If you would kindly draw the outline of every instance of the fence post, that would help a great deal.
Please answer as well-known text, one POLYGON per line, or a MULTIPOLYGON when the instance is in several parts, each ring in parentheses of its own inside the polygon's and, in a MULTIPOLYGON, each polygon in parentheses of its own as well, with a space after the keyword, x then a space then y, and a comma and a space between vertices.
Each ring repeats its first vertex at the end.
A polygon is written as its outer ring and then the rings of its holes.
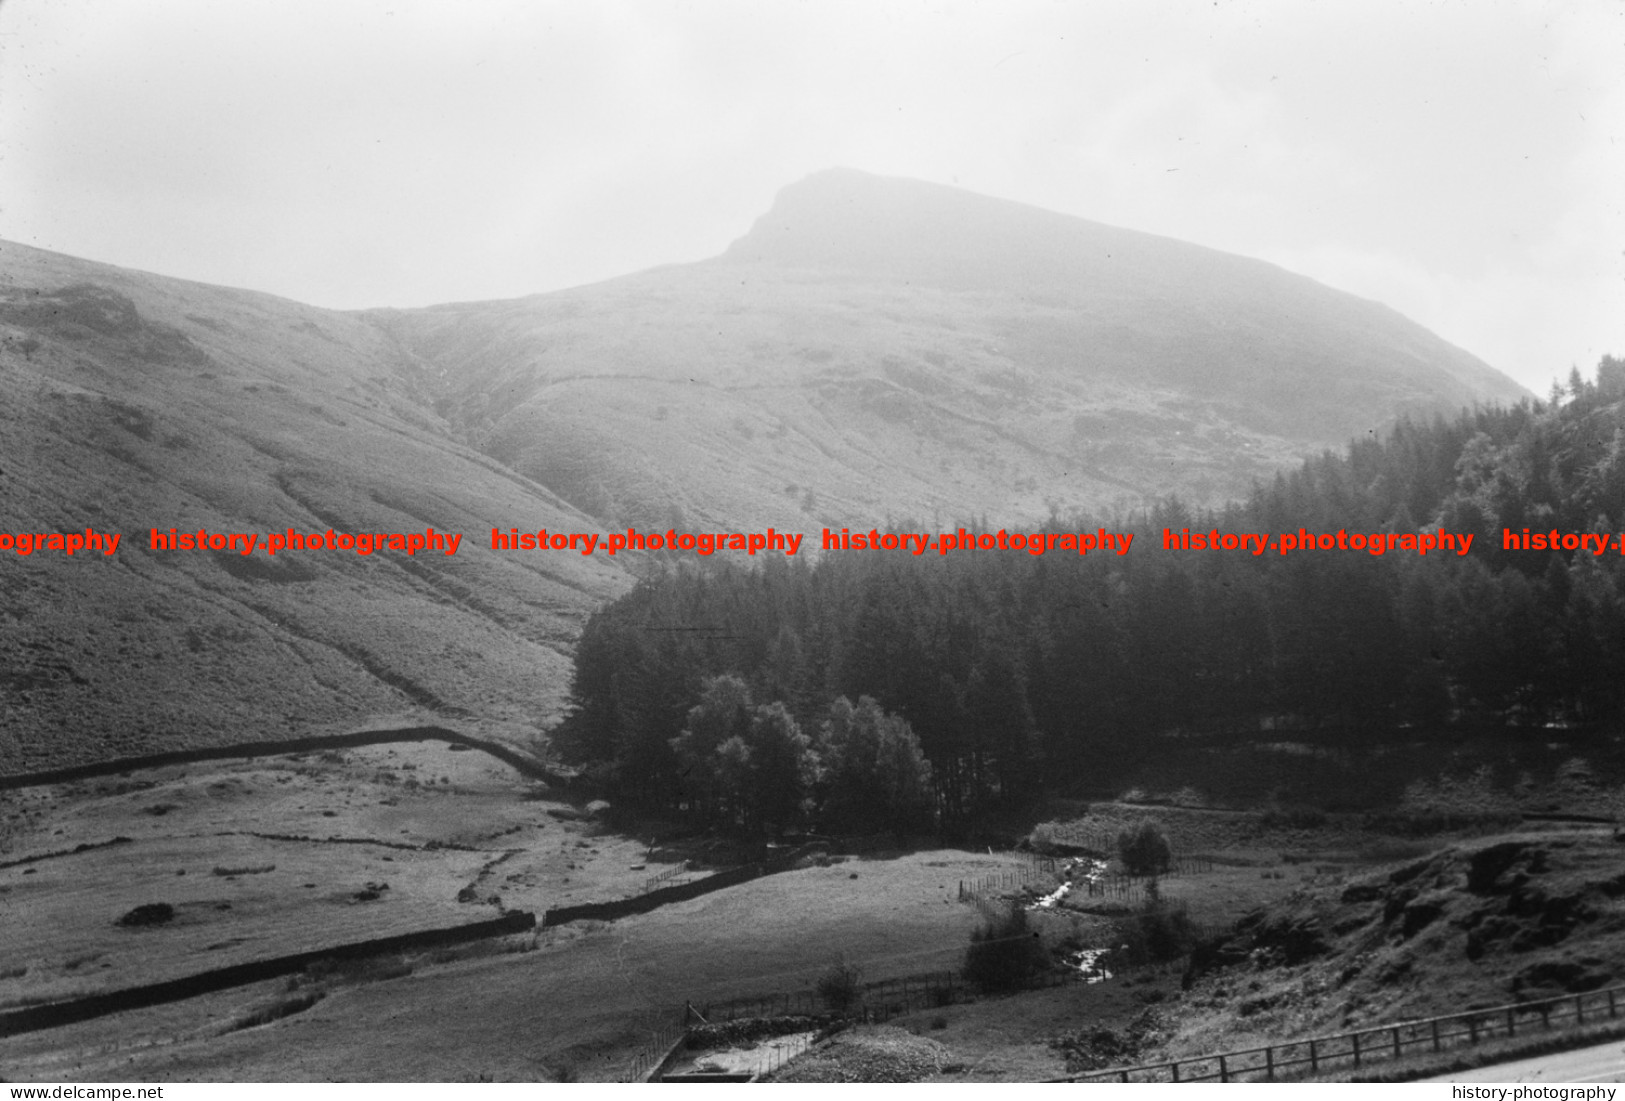
POLYGON ((1274 1068, 1274 1051, 1273 1047, 1266 1047, 1265 1051, 1266 1071, 1266 1079, 1273 1082, 1275 1077, 1274 1068))
POLYGON ((1576 995, 1575 1001, 1576 1009, 1576 1025, 1583 1025, 1584 1021, 1583 1000, 1583 995, 1576 995))
POLYGON ((1311 1073, 1318 1073, 1318 1059, 1317 1044, 1316 1040, 1312 1039, 1309 1042, 1309 1052, 1311 1068, 1311 1073))
MULTIPOLYGON (((1438 1052, 1441 1050, 1438 1019, 1436 1018, 1431 1021, 1432 1044, 1434 1052, 1438 1052)), ((1510 1026, 1511 1015, 1509 1011, 1509 1024, 1510 1026)))
POLYGON ((1219 1057, 1220 1079, 1222 1083, 1228 1083, 1229 1079, 1227 1065, 1226 1056, 1222 1054, 1219 1057))
POLYGON ((1176 1061, 1171 1064, 1172 1080, 1175 1084, 1180 1081, 1179 1068, 1179 1063, 1176 1061))
POLYGON ((1398 1060, 1401 1056, 1401 1041, 1398 1025, 1392 1029, 1392 1038, 1394 1058, 1398 1060))
POLYGON ((1515 1008, 1509 1007, 1507 1011, 1507 1018, 1508 1036, 1511 1037, 1515 1036, 1515 1008))
POLYGON ((1358 1068, 1361 1064, 1360 1033, 1357 1032, 1352 1034, 1353 1048, 1353 1065, 1358 1068))
POLYGON ((1608 1000, 1609 1014, 1610 1018, 1616 1017, 1615 996, 1615 991, 1611 988, 1608 992, 1608 1000))
POLYGON ((1478 1023, 1476 1017, 1468 1017, 1466 1021, 1468 1028, 1470 1045, 1476 1045, 1478 1042, 1478 1023))

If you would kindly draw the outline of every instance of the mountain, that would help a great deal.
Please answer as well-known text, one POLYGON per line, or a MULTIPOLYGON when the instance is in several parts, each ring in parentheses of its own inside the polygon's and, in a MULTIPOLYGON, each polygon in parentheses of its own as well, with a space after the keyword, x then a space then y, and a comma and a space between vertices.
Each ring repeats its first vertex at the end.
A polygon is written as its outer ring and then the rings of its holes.
POLYGON ((1302 456, 1415 415, 1523 396, 1513 383, 1393 312, 1256 261, 932 185, 833 170, 788 187, 749 233, 716 258, 519 300, 352 313, 120 269, 0 241, 0 533, 120 532, 117 554, 0 550, 0 773, 194 745, 277 737, 429 716, 521 741, 560 712, 575 640, 588 613, 631 585, 636 558, 490 550, 490 527, 594 532, 625 524, 719 530, 765 526, 807 532, 898 517, 1035 521, 1052 508, 1097 507, 1176 492, 1199 502, 1226 498, 1302 456), (150 533, 427 532, 462 533, 459 552, 154 550, 150 533))
POLYGON ((769 524, 800 529, 872 523, 890 516, 1017 519, 1174 493, 1205 503, 1242 495, 1252 481, 1304 456, 1390 426, 1400 418, 1527 396, 1514 382, 1391 310, 1258 261, 930 184, 834 169, 786 188, 752 230, 717 258, 526 299, 366 313, 422 365, 438 409, 479 447, 608 523, 769 524))
POLYGON ((574 640, 585 614, 630 581, 607 560, 494 554, 482 549, 494 524, 587 529, 593 523, 546 490, 464 444, 428 407, 420 385, 384 336, 365 320, 268 296, 140 274, 5 243, 0 244, 0 529, 14 549, 0 550, 0 771, 9 773, 188 746, 291 736, 431 714, 499 734, 523 733, 560 706, 574 640), (430 527, 465 535, 456 554, 338 551, 152 550, 150 529, 231 533, 424 532, 430 527), (117 553, 15 550, 16 534, 87 530, 122 533, 117 553))

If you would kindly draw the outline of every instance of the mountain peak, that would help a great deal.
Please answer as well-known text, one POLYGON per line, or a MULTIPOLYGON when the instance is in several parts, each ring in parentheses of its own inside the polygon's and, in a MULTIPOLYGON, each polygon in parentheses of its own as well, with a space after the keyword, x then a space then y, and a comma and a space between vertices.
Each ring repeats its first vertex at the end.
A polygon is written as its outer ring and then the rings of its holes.
POLYGON ((1300 376, 1304 385, 1327 385, 1336 379, 1311 380, 1320 364, 1348 362, 1351 347, 1369 370, 1392 376, 1425 361, 1482 398, 1517 400, 1526 393, 1511 380, 1385 306, 1329 287, 1261 260, 938 184, 835 167, 785 187, 749 232, 729 247, 719 261, 827 271, 864 281, 990 295, 1063 314, 1079 350, 1132 342, 1142 370, 1162 361, 1181 360, 1181 382, 1233 391, 1243 379, 1271 374, 1259 371, 1259 341, 1277 346, 1285 378, 1300 376), (1212 370, 1231 359, 1234 370, 1212 370))
POLYGON ((1240 278, 1278 294, 1317 285, 1267 263, 1152 234, 1121 228, 944 185, 841 168, 820 171, 781 190, 769 211, 723 253, 725 261, 763 263, 786 267, 829 268, 957 290, 993 290, 1078 302, 1105 294, 1222 294, 1240 278))
POLYGON ((835 168, 813 174, 780 190, 771 208, 725 254, 727 260, 852 270, 880 268, 892 275, 935 275, 934 281, 960 282, 972 273, 978 259, 1027 252, 1043 238, 1045 229, 1092 227, 1091 223, 1018 203, 912 179, 880 176, 848 168, 835 168))

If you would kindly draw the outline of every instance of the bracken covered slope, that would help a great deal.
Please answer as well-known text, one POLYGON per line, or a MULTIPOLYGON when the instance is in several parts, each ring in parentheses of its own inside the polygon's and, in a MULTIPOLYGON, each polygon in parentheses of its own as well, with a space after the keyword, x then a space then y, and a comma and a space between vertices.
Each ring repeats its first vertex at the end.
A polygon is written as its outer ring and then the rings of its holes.
POLYGON ((1359 1026, 1454 1013, 1593 990, 1625 980, 1625 846, 1595 830, 1570 834, 1526 833, 1455 845, 1424 858, 1332 885, 1312 886, 1243 920, 1235 936, 1199 951, 1186 975, 1192 991, 1167 1024, 1173 1054, 1202 1054, 1279 1039, 1332 1033, 1359 1026))

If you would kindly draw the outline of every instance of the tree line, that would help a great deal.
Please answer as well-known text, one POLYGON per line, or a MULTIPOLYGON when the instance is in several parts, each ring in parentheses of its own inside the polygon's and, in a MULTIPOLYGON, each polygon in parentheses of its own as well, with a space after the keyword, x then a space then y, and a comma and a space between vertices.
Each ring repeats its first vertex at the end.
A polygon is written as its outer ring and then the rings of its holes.
MULTIPOLYGON (((1625 564, 1616 542, 1625 525, 1625 360, 1604 358, 1593 382, 1575 375, 1552 399, 1411 423, 1310 460, 1223 509, 1201 511, 1171 498, 1106 526, 1138 533, 1128 556, 978 551, 936 556, 853 554, 770 561, 749 569, 718 562, 667 567, 589 619, 577 650, 569 716, 553 737, 560 755, 594 773, 625 800, 770 830, 810 819, 830 826, 901 826, 933 818, 950 832, 984 809, 1083 781, 1110 779, 1170 737, 1272 730, 1331 746, 1357 746, 1388 737, 1618 725, 1625 714, 1625 564), (1161 550, 1163 528, 1234 531, 1474 532, 1470 555, 1304 551, 1285 555, 1161 550), (1609 553, 1503 550, 1502 529, 1609 534, 1609 553)), ((1092 530, 1095 519, 1050 517, 1045 530, 1092 530)))

